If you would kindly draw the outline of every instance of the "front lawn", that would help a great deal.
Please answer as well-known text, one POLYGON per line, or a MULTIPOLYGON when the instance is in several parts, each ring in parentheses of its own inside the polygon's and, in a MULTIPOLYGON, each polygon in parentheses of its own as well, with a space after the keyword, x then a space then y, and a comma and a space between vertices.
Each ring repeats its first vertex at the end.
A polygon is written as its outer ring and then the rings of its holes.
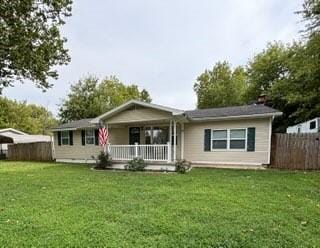
POLYGON ((43 163, 0 162, 0 247, 45 246, 63 247, 67 246, 80 247, 94 246, 117 247, 320 247, 320 172, 258 171, 209 169, 194 169, 188 174, 141 173, 112 171, 101 172, 90 170, 86 165, 74 165, 43 163))

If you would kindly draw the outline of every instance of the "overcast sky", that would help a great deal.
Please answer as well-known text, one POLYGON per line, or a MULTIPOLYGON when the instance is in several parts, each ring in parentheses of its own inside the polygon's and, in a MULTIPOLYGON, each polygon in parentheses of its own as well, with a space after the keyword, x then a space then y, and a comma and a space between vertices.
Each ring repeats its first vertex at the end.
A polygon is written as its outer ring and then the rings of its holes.
POLYGON ((45 93, 30 83, 18 84, 13 88, 4 89, 4 95, 10 98, 44 105, 56 115, 58 105, 68 92, 71 83, 88 74, 94 74, 101 78, 108 75, 115 75, 122 81, 128 84, 133 83, 149 91, 154 103, 161 104, 183 109, 194 109, 196 104, 196 98, 193 88, 196 78, 207 68, 212 68, 215 62, 222 60, 228 60, 233 66, 242 65, 264 48, 269 41, 280 40, 287 42, 300 37, 298 32, 301 28, 300 18, 293 12, 301 8, 302 0, 166 0, 98 0, 94 1, 80 0, 74 0, 72 15, 62 30, 63 34, 68 40, 67 46, 70 51, 71 63, 58 69, 60 76, 57 81, 51 81, 55 85, 45 93))

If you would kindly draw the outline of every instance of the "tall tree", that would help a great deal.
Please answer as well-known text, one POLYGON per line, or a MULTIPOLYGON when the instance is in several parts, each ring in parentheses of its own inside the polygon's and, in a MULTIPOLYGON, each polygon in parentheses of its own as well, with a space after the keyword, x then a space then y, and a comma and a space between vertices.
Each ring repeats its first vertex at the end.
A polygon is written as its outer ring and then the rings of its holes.
POLYGON ((99 79, 93 76, 89 76, 79 80, 76 84, 71 86, 71 90, 66 99, 64 99, 59 109, 59 116, 62 122, 64 122, 86 118, 93 118, 118 106, 129 100, 134 99, 148 102, 152 102, 149 93, 144 89, 140 91, 137 85, 126 85, 117 78, 113 76, 107 77, 100 82, 99 79))
POLYGON ((201 108, 220 107, 234 105, 240 105, 244 103, 244 99, 243 96, 246 90, 246 75, 245 71, 243 67, 238 67, 233 70, 230 65, 226 62, 219 62, 214 65, 213 70, 207 70, 198 77, 197 81, 194 85, 194 89, 197 95, 197 107, 201 108))
POLYGON ((15 128, 28 133, 33 134, 47 134, 49 128, 57 124, 57 120, 53 117, 52 113, 43 107, 33 104, 28 104, 25 102, 20 102, 14 101, 4 97, 0 97, 0 129, 5 128, 15 128))
POLYGON ((283 110, 288 125, 296 124, 312 118, 320 116, 320 98, 319 100, 320 92, 320 34, 312 36, 306 43, 294 43, 288 50, 289 56, 287 60, 288 67, 287 76, 273 85, 270 91, 270 95, 273 101, 279 109, 283 110))
POLYGON ((27 79, 31 80, 40 88, 44 90, 52 86, 48 81, 49 78, 57 79, 58 73, 53 67, 57 65, 67 64, 70 59, 68 52, 64 47, 66 39, 60 36, 59 27, 65 23, 64 19, 71 15, 71 8, 72 0, 0 0, 0 95, 4 87, 13 86, 14 81, 27 79))
POLYGON ((318 116, 320 116, 320 102, 319 98, 320 92, 320 33, 308 39, 305 43, 297 42, 286 46, 280 43, 269 44, 267 48, 253 58, 249 63, 247 67, 249 85, 246 94, 247 101, 256 99, 261 94, 267 94, 271 101, 272 107, 279 109, 283 112, 283 116, 276 119, 274 125, 276 131, 284 132, 287 126, 296 124, 318 116))
POLYGON ((98 96, 98 89, 99 79, 93 76, 88 76, 88 77, 81 79, 75 84, 70 86, 70 92, 65 100, 64 99, 60 107, 59 106, 59 111, 58 115, 63 123, 71 120, 75 120, 85 118, 91 118, 97 115, 95 113, 100 113, 101 109, 101 105, 100 100, 98 96))
POLYGON ((280 42, 273 43, 269 43, 266 49, 256 55, 252 60, 248 62, 246 68, 248 79, 248 87, 245 96, 247 102, 257 99, 259 95, 264 94, 269 95, 270 90, 272 86, 278 81, 288 76, 288 67, 287 63, 288 55, 288 47, 280 42))

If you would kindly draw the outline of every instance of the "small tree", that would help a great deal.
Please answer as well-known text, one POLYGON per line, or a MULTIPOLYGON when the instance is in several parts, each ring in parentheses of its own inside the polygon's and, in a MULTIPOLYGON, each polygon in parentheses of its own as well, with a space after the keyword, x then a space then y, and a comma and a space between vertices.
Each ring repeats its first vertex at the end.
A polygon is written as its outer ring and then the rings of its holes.
MULTIPOLYGON (((96 160, 96 166, 93 168, 97 169, 104 170, 110 167, 111 167, 112 163, 112 158, 110 154, 108 153, 104 153, 106 152, 101 151, 96 160)), ((93 157, 94 159, 94 156, 93 157)))

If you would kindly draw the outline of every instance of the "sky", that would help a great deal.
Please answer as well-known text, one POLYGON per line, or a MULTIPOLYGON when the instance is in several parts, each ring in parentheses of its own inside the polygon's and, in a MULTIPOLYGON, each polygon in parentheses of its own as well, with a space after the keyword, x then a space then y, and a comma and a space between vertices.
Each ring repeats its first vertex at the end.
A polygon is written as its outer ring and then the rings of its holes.
POLYGON ((139 88, 148 90, 151 95, 153 103, 165 105, 186 110, 196 108, 196 95, 192 89, 197 77, 206 69, 211 69, 216 62, 226 60, 230 62, 233 67, 246 64, 252 57, 266 47, 268 42, 277 41, 289 42, 300 37, 299 30, 303 29, 299 16, 293 13, 301 8, 303 0, 145 0, 97 0, 93 1, 81 0, 74 0, 72 14, 60 31, 68 40, 66 46, 69 50, 71 61, 67 66, 58 67, 59 79, 49 81, 55 85, 44 93, 30 82, 16 83, 14 87, 5 89, 3 94, 9 98, 43 105, 56 115, 58 111, 58 106, 69 92, 70 86, 85 76, 91 74, 102 78, 106 76, 115 75, 123 82, 127 84, 137 84, 139 88))

